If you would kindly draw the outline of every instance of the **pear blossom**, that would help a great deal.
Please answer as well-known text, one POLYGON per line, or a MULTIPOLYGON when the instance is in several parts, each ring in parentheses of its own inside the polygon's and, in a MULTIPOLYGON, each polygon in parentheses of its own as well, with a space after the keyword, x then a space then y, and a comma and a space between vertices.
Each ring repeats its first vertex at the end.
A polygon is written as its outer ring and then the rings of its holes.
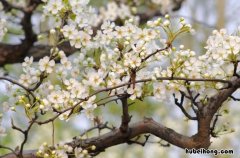
POLYGON ((30 75, 28 74, 21 74, 19 81, 19 83, 25 86, 26 87, 30 86, 32 83, 32 79, 30 75))
POLYGON ((112 32, 114 27, 115 27, 115 23, 110 21, 106 21, 101 25, 101 29, 102 29, 104 34, 107 34, 112 32))
POLYGON ((64 67, 65 69, 70 70, 72 67, 72 65, 70 61, 65 57, 63 58, 62 58, 60 62, 61 62, 61 63, 64 67))
POLYGON ((71 46, 74 46, 76 48, 81 48, 82 46, 82 37, 80 37, 84 34, 83 33, 82 31, 78 31, 77 33, 76 31, 70 40, 70 41, 71 46))
POLYGON ((30 67, 32 65, 33 61, 33 57, 26 57, 24 60, 24 62, 22 64, 23 67, 30 67))
POLYGON ((68 121, 69 117, 69 115, 71 111, 68 111, 63 113, 59 116, 60 121, 61 120, 63 120, 68 121))
POLYGON ((97 106, 94 102, 96 98, 96 96, 94 96, 90 97, 87 101, 85 101, 79 105, 81 105, 82 108, 83 106, 83 109, 95 109, 97 106))
POLYGON ((62 28, 62 32, 65 38, 73 39, 74 38, 74 34, 76 34, 77 30, 75 25, 73 24, 69 24, 71 25, 66 25, 62 28))
POLYGON ((89 120, 93 120, 95 116, 94 115, 93 113, 95 108, 93 107, 89 107, 91 108, 84 109, 83 112, 89 120))
POLYGON ((63 4, 62 0, 49 0, 45 6, 44 7, 45 10, 50 13, 54 15, 58 14, 58 12, 62 10, 64 8, 64 4, 63 4))
POLYGON ((142 93, 142 86, 138 84, 136 84, 134 88, 133 86, 127 89, 127 93, 131 95, 130 98, 131 100, 135 100, 137 98, 141 97, 142 93))
POLYGON ((48 99, 51 103, 56 104, 60 104, 64 102, 63 97, 63 95, 61 91, 53 91, 52 93, 48 95, 48 99))
POLYGON ((53 69, 55 65, 55 61, 53 60, 49 60, 51 59, 47 56, 45 56, 45 57, 39 60, 39 67, 40 71, 43 71, 41 72, 46 71, 48 73, 52 73, 53 69))
POLYGON ((62 150, 56 150, 55 149, 57 158, 68 158, 68 156, 66 152, 62 150))
POLYGON ((78 158, 90 158, 90 156, 87 151, 88 150, 82 149, 80 146, 79 148, 75 148, 74 151, 75 157, 78 158))
POLYGON ((161 101, 166 99, 166 93, 167 95, 166 91, 166 87, 164 83, 161 83, 157 82, 156 84, 155 82, 153 86, 154 90, 153 89, 154 96, 155 98, 161 100, 161 101))

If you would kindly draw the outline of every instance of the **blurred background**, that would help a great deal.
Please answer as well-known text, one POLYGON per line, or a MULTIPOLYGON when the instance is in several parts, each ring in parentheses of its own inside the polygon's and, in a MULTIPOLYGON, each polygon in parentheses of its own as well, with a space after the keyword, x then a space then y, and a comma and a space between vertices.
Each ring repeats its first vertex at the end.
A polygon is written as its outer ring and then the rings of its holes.
MULTIPOLYGON (((196 158, 198 157, 211 158, 215 157, 220 158, 237 158, 240 154, 240 106, 238 102, 230 102, 221 109, 223 116, 219 118, 217 125, 217 129, 227 128, 228 130, 224 132, 217 138, 212 138, 211 149, 233 149, 235 154, 233 155, 220 155, 216 156, 212 155, 193 155, 185 154, 186 151, 174 146, 165 147, 166 143, 154 137, 150 137, 150 142, 143 147, 139 145, 130 145, 124 144, 109 148, 106 152, 99 154, 96 158, 154 158, 163 157, 170 158, 175 157, 188 158, 196 158)), ((238 0, 185 0, 178 11, 170 11, 169 13, 173 19, 184 17, 187 22, 191 24, 195 30, 195 34, 182 36, 176 43, 176 45, 184 43, 185 47, 193 50, 200 54, 205 52, 204 46, 207 39, 214 29, 226 28, 229 33, 234 33, 240 25, 240 4, 238 0)), ((187 135, 195 134, 197 128, 196 123, 186 120, 181 112, 174 104, 174 102, 162 103, 157 102, 147 98, 144 102, 137 102, 130 107, 130 112, 133 116, 133 122, 143 118, 144 116, 151 117, 165 125, 181 133, 185 133, 187 135)), ((92 126, 92 123, 88 121, 84 115, 80 115, 66 122, 58 120, 55 123, 55 136, 56 142, 71 140, 73 136, 78 135, 92 126)), ((10 118, 13 117, 16 124, 24 128, 27 122, 27 121, 23 116, 24 112, 20 113, 9 112, 4 113, 3 125, 7 130, 7 135, 4 137, 0 137, 0 144, 13 147, 21 141, 24 136, 10 129, 10 118)), ((25 149, 35 149, 45 142, 51 143, 52 133, 51 135, 52 128, 51 123, 47 125, 44 125, 40 128, 34 128, 31 132, 31 137, 25 149)), ((109 125, 114 125, 116 126, 120 124, 121 109, 119 105, 113 103, 101 109, 95 112, 105 121, 109 121, 109 125)), ((21 31, 19 34, 17 27, 12 27, 11 31, 16 33, 5 37, 5 42, 13 42, 18 43, 21 36, 21 31)), ((17 76, 21 73, 19 69, 20 64, 5 65, 5 68, 11 75, 17 76)), ((93 1, 93 5, 103 5, 107 3, 107 0, 93 1)), ((2 82, 0 88, 0 93, 7 94, 7 90, 4 84, 2 82)), ((33 20, 37 27, 38 21, 37 17, 40 16, 36 14, 33 20)), ((89 133, 89 137, 98 133, 97 132, 89 133)), ((0 149, 0 155, 7 152, 0 149)), ((0 102, 4 102, 5 98, 0 98, 0 102)), ((148 12, 144 8, 142 8, 142 12, 148 12)), ((240 96, 239 92, 235 96, 240 96)), ((2 105, 0 108, 2 111, 2 105)), ((160 0, 164 1, 168 0, 160 0)))

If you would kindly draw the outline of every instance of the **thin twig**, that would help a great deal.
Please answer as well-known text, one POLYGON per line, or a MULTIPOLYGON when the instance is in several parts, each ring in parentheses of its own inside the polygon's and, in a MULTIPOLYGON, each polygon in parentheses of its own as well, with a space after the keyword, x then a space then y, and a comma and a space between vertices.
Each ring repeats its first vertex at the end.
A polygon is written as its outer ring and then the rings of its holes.
POLYGON ((235 101, 240 101, 240 99, 233 96, 231 96, 229 97, 235 101))
POLYGON ((188 119, 193 120, 197 120, 197 117, 194 117, 187 113, 183 106, 184 98, 184 94, 181 93, 181 98, 180 103, 178 100, 175 95, 174 93, 173 95, 175 103, 181 110, 188 119))
POLYGON ((217 137, 216 133, 214 131, 215 128, 218 120, 220 116, 223 116, 220 114, 216 114, 215 116, 215 120, 214 118, 213 123, 211 127, 210 128, 210 133, 212 136, 213 137, 217 137))
POLYGON ((55 144, 55 130, 54 119, 52 122, 52 146, 56 145, 55 144))
POLYGON ((17 154, 12 148, 1 145, 0 144, 0 148, 5 149, 11 151, 16 157, 17 155, 17 154))
POLYGON ((36 118, 37 120, 37 116, 36 114, 34 119, 33 117, 33 119, 30 123, 26 130, 25 130, 23 134, 24 134, 24 139, 22 143, 21 144, 19 154, 18 154, 20 158, 23 158, 23 152, 24 146, 26 143, 28 139, 28 137, 30 130, 35 122, 36 118))

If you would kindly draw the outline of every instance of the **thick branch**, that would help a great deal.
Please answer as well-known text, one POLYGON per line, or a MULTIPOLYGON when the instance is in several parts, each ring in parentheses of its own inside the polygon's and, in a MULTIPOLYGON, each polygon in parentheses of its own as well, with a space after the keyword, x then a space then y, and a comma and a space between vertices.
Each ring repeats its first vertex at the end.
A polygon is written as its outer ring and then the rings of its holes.
POLYGON ((99 152, 103 151, 107 148, 116 145, 124 143, 133 138, 142 134, 146 134, 147 133, 152 134, 172 144, 182 148, 198 148, 202 147, 206 148, 211 144, 204 140, 200 141, 195 141, 198 140, 195 136, 190 137, 184 136, 176 132, 175 131, 160 124, 151 119, 145 118, 144 121, 133 124, 129 126, 129 130, 127 133, 123 133, 120 129, 116 129, 106 134, 102 135, 101 136, 88 139, 81 140, 77 139, 72 142, 67 143, 73 147, 77 147, 80 146, 84 148, 85 148, 91 145, 95 145, 97 147, 95 151, 93 152, 99 152))
POLYGON ((1 2, 3 6, 3 10, 7 12, 11 11, 13 9, 19 10, 23 12, 24 8, 20 7, 10 3, 5 0, 0 0, 0 2, 1 2))
POLYGON ((122 122, 120 128, 120 130, 124 133, 126 133, 128 130, 128 123, 130 122, 131 118, 129 115, 128 109, 127 96, 123 98, 121 98, 122 106, 122 122))
POLYGON ((1 0, 2 3, 6 11, 10 11, 12 9, 16 9, 22 11, 24 14, 22 20, 21 18, 21 23, 22 29, 24 33, 25 38, 23 40, 21 44, 14 45, 4 44, 0 44, 0 66, 2 66, 7 63, 15 63, 23 60, 23 58, 25 58, 30 49, 37 40, 37 37, 33 30, 32 22, 31 21, 32 15, 37 6, 43 2, 40 0, 32 0, 28 1, 28 4, 23 8, 15 6, 12 4, 4 0, 1 0))
MULTIPOLYGON (((202 139, 198 136, 194 136, 190 137, 184 136, 178 133, 173 130, 162 125, 149 118, 145 118, 143 121, 133 124, 129 126, 129 130, 125 133, 121 132, 121 130, 120 129, 116 129, 108 133, 102 135, 98 137, 96 137, 85 139, 75 139, 71 142, 67 143, 69 145, 75 148, 75 147, 79 147, 86 148, 92 145, 96 145, 96 150, 92 151, 88 151, 91 152, 98 153, 104 151, 106 148, 114 146, 119 144, 126 143, 130 140, 142 134, 146 134, 148 133, 156 136, 172 144, 182 148, 207 148, 210 144, 209 140, 206 140, 202 139)), ((2 157, 4 158, 15 158, 13 154, 9 154, 4 156, 2 157)), ((34 158, 36 157, 34 153, 37 151, 33 151, 30 155, 34 158)), ((29 153, 25 154, 24 153, 24 158, 29 158, 29 153)))
MULTIPOLYGON (((23 54, 24 50, 22 46, 23 45, 13 45, 0 43, 0 66, 11 63, 18 63, 23 62, 24 58, 27 56, 32 56, 34 57, 34 61, 40 61, 38 60, 45 56, 49 56, 51 47, 52 46, 42 45, 31 46, 31 48, 23 54)), ((72 48, 69 43, 64 43, 60 45, 59 44, 59 49, 63 50, 68 56, 76 52, 76 49, 72 48)))

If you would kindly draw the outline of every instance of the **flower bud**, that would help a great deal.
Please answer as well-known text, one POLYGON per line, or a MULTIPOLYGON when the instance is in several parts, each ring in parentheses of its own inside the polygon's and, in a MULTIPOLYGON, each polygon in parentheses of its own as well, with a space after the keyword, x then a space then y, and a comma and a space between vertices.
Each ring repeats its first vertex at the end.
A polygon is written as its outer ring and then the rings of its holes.
POLYGON ((85 149, 81 152, 85 155, 89 154, 88 153, 88 150, 85 150, 85 149))
POLYGON ((184 45, 180 45, 180 49, 184 49, 184 45))
POLYGON ((11 107, 12 112, 13 111, 16 111, 16 108, 15 107, 11 107))
POLYGON ((169 20, 165 20, 163 24, 166 28, 167 27, 170 25, 170 21, 169 20))
POLYGON ((92 145, 91 148, 91 150, 96 150, 96 146, 94 145, 92 145))
POLYGON ((166 14, 165 17, 167 19, 171 18, 170 17, 169 14, 166 14))

